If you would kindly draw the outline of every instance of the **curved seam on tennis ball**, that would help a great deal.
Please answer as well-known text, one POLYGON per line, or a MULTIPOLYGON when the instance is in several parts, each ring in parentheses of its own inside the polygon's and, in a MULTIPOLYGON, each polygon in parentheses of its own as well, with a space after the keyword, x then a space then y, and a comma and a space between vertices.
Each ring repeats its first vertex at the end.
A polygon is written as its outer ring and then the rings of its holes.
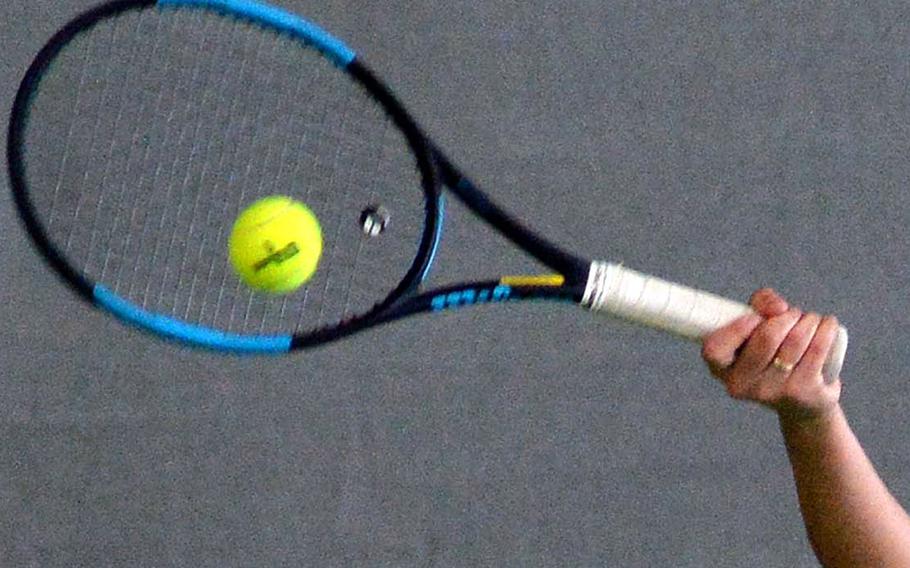
POLYGON ((247 227, 246 230, 250 230, 259 228, 271 222, 285 214, 287 210, 294 206, 295 202, 293 199, 282 195, 281 198, 276 198, 276 202, 279 199, 284 202, 284 207, 279 211, 274 212, 270 217, 247 227))

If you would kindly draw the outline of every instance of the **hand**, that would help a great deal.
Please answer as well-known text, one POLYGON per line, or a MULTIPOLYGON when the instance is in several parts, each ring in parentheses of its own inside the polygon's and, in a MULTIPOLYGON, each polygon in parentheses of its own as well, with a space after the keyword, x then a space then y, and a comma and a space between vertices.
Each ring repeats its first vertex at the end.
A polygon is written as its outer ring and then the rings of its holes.
POLYGON ((837 407, 841 390, 840 379, 826 385, 821 372, 838 330, 838 321, 832 316, 822 317, 814 312, 805 314, 798 309, 790 307, 784 299, 770 289, 761 289, 753 294, 749 304, 756 313, 738 319, 704 338, 702 355, 713 375, 724 384, 729 395, 738 400, 750 400, 774 409, 782 418, 802 420, 822 418, 837 407))

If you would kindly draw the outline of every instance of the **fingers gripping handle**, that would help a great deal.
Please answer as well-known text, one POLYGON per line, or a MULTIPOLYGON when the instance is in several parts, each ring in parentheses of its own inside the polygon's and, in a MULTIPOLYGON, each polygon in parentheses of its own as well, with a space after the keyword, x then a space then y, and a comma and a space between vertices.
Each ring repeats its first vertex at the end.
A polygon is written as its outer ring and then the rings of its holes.
MULTIPOLYGON (((595 261, 591 266, 582 304, 596 311, 601 311, 637 323, 670 332, 695 341, 727 324, 735 319, 752 311, 748 305, 726 299, 716 295, 659 279, 615 264, 595 261)), ((823 370, 826 382, 832 382, 839 376, 848 343, 847 331, 841 326, 823 370)))

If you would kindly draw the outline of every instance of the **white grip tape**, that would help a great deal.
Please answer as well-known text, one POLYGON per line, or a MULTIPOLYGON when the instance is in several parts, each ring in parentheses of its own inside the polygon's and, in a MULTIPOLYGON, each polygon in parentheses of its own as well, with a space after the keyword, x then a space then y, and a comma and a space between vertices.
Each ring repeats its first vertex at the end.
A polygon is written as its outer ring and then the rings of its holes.
MULTIPOLYGON (((705 292, 670 282, 626 268, 617 264, 595 261, 591 266, 582 304, 596 311, 600 311, 647 326, 670 332, 695 341, 727 324, 735 319, 752 311, 748 305, 705 292)), ((846 330, 841 327, 823 370, 825 380, 832 381, 839 376, 846 350, 848 338, 846 330)))

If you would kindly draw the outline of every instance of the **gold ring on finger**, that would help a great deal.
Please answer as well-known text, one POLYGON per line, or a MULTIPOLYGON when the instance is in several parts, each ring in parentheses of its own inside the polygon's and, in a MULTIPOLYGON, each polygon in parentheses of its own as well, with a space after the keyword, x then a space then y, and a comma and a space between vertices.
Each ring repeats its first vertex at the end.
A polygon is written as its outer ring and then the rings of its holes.
POLYGON ((779 357, 775 357, 772 362, 772 366, 776 369, 788 373, 792 372, 795 366, 794 364, 790 364, 786 363, 779 357))

